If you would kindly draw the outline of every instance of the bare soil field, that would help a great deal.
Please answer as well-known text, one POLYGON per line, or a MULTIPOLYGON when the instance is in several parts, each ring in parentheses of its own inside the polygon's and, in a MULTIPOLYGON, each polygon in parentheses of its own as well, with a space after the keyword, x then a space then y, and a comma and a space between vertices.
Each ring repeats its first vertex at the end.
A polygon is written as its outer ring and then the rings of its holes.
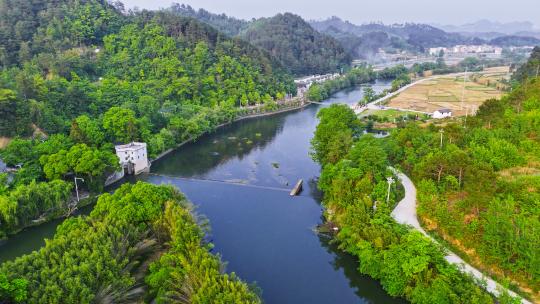
POLYGON ((6 147, 9 143, 11 140, 10 138, 4 137, 0 137, 0 149, 2 149, 6 147))
POLYGON ((447 108, 452 110, 454 116, 474 115, 482 103, 489 99, 498 99, 505 93, 501 90, 499 90, 495 83, 508 75, 508 67, 489 68, 482 72, 467 75, 465 82, 463 75, 457 74, 451 74, 431 79, 415 85, 409 88, 389 101, 387 105, 388 107, 419 111, 431 113, 439 109, 447 108))

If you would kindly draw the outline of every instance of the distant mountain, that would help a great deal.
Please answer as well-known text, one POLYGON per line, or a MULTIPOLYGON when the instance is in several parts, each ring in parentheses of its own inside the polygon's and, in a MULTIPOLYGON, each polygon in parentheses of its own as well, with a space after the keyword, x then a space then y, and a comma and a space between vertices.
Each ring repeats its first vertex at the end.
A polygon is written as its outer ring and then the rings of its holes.
MULTIPOLYGON (((197 11, 187 5, 174 4, 169 10, 175 14, 196 19, 205 23, 232 37, 238 37, 258 47, 267 51, 294 75, 317 74, 335 72, 350 64, 352 57, 345 50, 341 43, 332 37, 318 32, 299 16, 290 13, 280 14, 274 17, 249 21, 238 19, 221 14, 215 14, 201 9, 197 11)), ((349 38, 354 40, 354 36, 349 38)))
POLYGON ((347 49, 354 54, 364 58, 375 52, 380 48, 409 49, 411 50, 422 51, 426 48, 438 46, 450 46, 458 44, 474 43, 474 38, 446 32, 430 25, 413 23, 386 25, 381 23, 372 23, 360 25, 356 25, 337 17, 333 17, 326 20, 320 21, 311 21, 310 24, 316 29, 321 32, 332 36, 342 42, 346 48, 349 41, 349 35, 353 35, 360 38, 360 42, 354 44, 354 49, 347 49))
POLYGON ((314 29, 305 21, 299 16, 289 13, 279 14, 271 18, 262 18, 252 22, 248 28, 239 35, 242 38, 257 46, 266 50, 279 59, 285 67, 288 67, 293 74, 298 75, 316 74, 320 73, 335 72, 350 63, 352 59, 339 42, 331 37, 320 33, 314 29))
POLYGON ((460 25, 446 25, 432 24, 436 27, 448 32, 465 33, 488 33, 486 32, 500 33, 506 35, 512 35, 516 34, 520 32, 536 32, 534 28, 534 24, 530 22, 515 22, 503 23, 490 21, 484 19, 476 22, 460 25))
POLYGON ((540 39, 539 39, 532 37, 527 37, 511 35, 507 35, 509 36, 504 36, 493 39, 489 42, 489 43, 493 45, 505 47, 514 46, 536 46, 540 45, 540 39))

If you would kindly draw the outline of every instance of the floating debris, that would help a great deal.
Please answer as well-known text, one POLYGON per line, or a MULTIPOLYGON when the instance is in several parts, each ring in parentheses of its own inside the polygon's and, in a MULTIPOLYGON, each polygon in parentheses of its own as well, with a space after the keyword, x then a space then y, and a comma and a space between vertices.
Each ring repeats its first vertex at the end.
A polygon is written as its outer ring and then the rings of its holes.
POLYGON ((219 156, 221 154, 218 152, 211 152, 211 155, 215 156, 219 156))
POLYGON ((256 138, 257 137, 261 137, 263 135, 260 133, 255 133, 256 138))
POLYGON ((279 169, 280 165, 279 163, 274 162, 270 164, 274 167, 274 168, 279 169))
POLYGON ((246 144, 251 145, 253 144, 253 141, 249 140, 248 141, 247 139, 246 144))
POLYGON ((238 138, 236 137, 228 137, 229 140, 235 140, 238 138))
POLYGON ((290 196, 297 196, 302 190, 303 181, 304 180, 300 179, 292 190, 291 189, 290 196))

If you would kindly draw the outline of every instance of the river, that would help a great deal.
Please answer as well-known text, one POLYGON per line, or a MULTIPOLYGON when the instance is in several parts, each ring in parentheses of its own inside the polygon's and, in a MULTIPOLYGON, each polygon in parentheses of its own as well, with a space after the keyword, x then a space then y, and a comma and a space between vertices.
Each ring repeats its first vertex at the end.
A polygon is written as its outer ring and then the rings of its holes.
MULTIPOLYGON (((214 253, 219 253, 227 264, 226 271, 235 273, 248 282, 255 282, 262 290, 262 298, 267 303, 406 303, 402 300, 389 297, 377 281, 359 274, 355 258, 340 251, 326 239, 312 231, 322 220, 321 196, 316 187, 315 179, 320 173, 320 167, 309 158, 310 141, 317 124, 316 114, 323 105, 312 105, 301 110, 260 118, 241 121, 184 146, 153 164, 151 174, 141 175, 136 179, 158 184, 171 184, 180 188, 197 207, 197 212, 209 219, 211 228, 209 239, 215 244, 214 253), (304 189, 300 196, 290 198, 289 191, 299 179, 304 179, 304 189)), ((0 247, 0 261, 12 258, 39 248, 44 243, 43 238, 51 237, 59 220, 21 232, 0 247)), ((362 88, 339 92, 323 103, 328 104, 337 102, 356 103, 363 97, 362 88)), ((388 87, 389 83, 377 83, 372 87, 378 92, 388 87)))

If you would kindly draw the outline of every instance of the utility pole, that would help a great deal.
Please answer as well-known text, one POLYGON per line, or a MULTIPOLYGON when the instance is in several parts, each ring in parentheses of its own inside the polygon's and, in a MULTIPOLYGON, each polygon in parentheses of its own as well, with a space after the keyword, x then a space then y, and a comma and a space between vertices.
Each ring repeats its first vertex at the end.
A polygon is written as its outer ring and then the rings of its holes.
POLYGON ((387 177, 388 186, 387 197, 386 201, 388 205, 390 194, 391 186, 394 181, 395 180, 391 177, 387 177))
POLYGON ((76 189, 76 193, 77 201, 78 202, 80 201, 78 187, 77 180, 82 180, 80 181, 84 182, 84 179, 82 178, 74 177, 74 181, 76 189))
POLYGON ((466 68, 464 75, 463 82, 462 93, 461 106, 461 110, 463 110, 464 99, 465 93, 465 88, 466 78, 468 70, 468 68, 466 68))
POLYGON ((464 127, 466 127, 467 120, 468 116, 469 107, 467 105, 466 110, 466 114, 464 122, 464 127))
POLYGON ((443 145, 443 138, 444 130, 442 129, 441 128, 439 132, 440 134, 440 149, 442 149, 443 145))

